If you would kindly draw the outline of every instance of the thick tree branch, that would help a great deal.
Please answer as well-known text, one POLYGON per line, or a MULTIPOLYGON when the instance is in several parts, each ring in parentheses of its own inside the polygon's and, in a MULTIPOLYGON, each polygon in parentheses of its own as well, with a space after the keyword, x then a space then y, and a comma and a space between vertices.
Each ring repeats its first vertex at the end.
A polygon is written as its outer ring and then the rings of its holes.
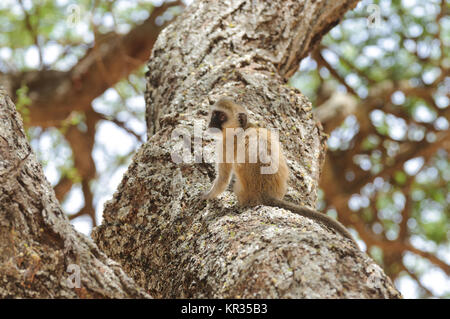
MULTIPOLYGON (((196 1, 172 24, 160 34, 148 66, 146 95, 148 140, 137 153, 112 200, 105 206, 104 223, 93 231, 93 236, 103 251, 121 263, 129 274, 156 297, 214 297, 218 298, 241 297, 297 298, 302 297, 400 297, 388 278, 381 271, 371 272, 377 267, 368 257, 351 246, 346 240, 315 223, 287 211, 268 207, 238 208, 234 195, 227 191, 218 199, 207 203, 198 198, 209 185, 213 169, 211 163, 187 161, 180 163, 173 161, 171 155, 178 144, 171 134, 181 130, 192 137, 196 120, 205 120, 209 106, 222 96, 230 96, 249 109, 253 120, 278 129, 291 169, 289 196, 291 200, 314 206, 319 175, 325 150, 324 137, 312 116, 310 103, 299 92, 286 87, 285 78, 318 39, 338 21, 346 10, 355 5, 356 1, 255 1, 236 0, 232 1, 196 1)), ((212 139, 206 138, 201 143, 206 147, 212 139)))
POLYGON ((105 298, 148 297, 122 270, 119 265, 105 256, 91 240, 73 229, 57 201, 50 185, 44 177, 41 166, 37 161, 24 133, 22 122, 13 104, 4 90, 0 90, 0 212, 0 282, 0 298, 76 298, 105 298), (79 277, 79 287, 76 278, 79 277))

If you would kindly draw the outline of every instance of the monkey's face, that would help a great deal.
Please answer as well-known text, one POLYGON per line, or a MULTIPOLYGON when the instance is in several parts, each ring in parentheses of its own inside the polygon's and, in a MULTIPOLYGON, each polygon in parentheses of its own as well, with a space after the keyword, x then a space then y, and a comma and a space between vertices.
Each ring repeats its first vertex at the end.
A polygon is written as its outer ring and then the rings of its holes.
POLYGON ((224 111, 218 110, 212 110, 210 121, 208 127, 209 129, 214 128, 221 130, 224 128, 228 120, 228 116, 224 111))
POLYGON ((247 128, 247 115, 245 109, 228 98, 221 98, 211 107, 208 129, 209 133, 215 133, 221 131, 222 133, 226 133, 226 129, 231 128, 247 128))

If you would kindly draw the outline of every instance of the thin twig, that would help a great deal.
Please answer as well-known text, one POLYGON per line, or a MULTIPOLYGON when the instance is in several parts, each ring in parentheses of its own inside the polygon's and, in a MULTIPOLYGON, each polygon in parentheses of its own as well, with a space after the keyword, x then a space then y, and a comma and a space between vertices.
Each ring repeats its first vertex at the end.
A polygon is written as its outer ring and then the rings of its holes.
MULTIPOLYGON (((39 68, 43 68, 43 63, 44 63, 43 59, 43 55, 41 45, 40 47, 37 31, 37 26, 32 25, 30 16, 28 12, 25 8, 23 4, 22 0, 19 0, 19 3, 24 13, 25 17, 25 24, 31 35, 36 46, 38 50, 39 58, 39 68)), ((38 15, 39 14, 38 9, 35 9, 37 10, 36 15, 38 15)), ((35 4, 37 8, 39 7, 35 4)))

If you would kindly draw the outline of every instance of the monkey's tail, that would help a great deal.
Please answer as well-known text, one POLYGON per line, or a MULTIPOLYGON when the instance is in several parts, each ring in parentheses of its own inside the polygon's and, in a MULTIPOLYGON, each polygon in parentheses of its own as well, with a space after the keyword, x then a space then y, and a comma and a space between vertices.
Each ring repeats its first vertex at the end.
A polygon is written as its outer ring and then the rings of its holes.
POLYGON ((332 218, 327 215, 308 208, 304 206, 300 206, 284 200, 275 199, 275 198, 266 197, 262 200, 264 205, 273 207, 277 207, 289 210, 295 213, 313 220, 314 221, 318 221, 327 226, 337 231, 344 236, 348 238, 358 247, 358 246, 352 235, 349 232, 340 222, 332 218))

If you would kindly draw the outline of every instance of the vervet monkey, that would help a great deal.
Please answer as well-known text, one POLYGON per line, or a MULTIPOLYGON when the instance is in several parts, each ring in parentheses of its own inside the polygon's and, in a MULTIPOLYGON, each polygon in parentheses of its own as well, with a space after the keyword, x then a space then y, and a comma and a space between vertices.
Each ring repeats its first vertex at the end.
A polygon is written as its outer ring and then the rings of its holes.
POLYGON ((289 170, 278 139, 273 138, 275 133, 263 128, 259 128, 249 122, 246 110, 229 98, 222 98, 212 106, 208 128, 219 133, 222 142, 219 148, 220 153, 217 169, 217 175, 211 190, 203 195, 203 199, 212 199, 221 194, 229 184, 233 172, 236 178, 234 186, 234 191, 241 206, 249 206, 264 205, 283 208, 303 216, 322 223, 350 239, 356 244, 355 240, 344 226, 336 220, 326 215, 306 207, 297 205, 283 200, 287 190, 287 183, 289 176, 289 170), (272 166, 272 170, 266 169, 272 166))

